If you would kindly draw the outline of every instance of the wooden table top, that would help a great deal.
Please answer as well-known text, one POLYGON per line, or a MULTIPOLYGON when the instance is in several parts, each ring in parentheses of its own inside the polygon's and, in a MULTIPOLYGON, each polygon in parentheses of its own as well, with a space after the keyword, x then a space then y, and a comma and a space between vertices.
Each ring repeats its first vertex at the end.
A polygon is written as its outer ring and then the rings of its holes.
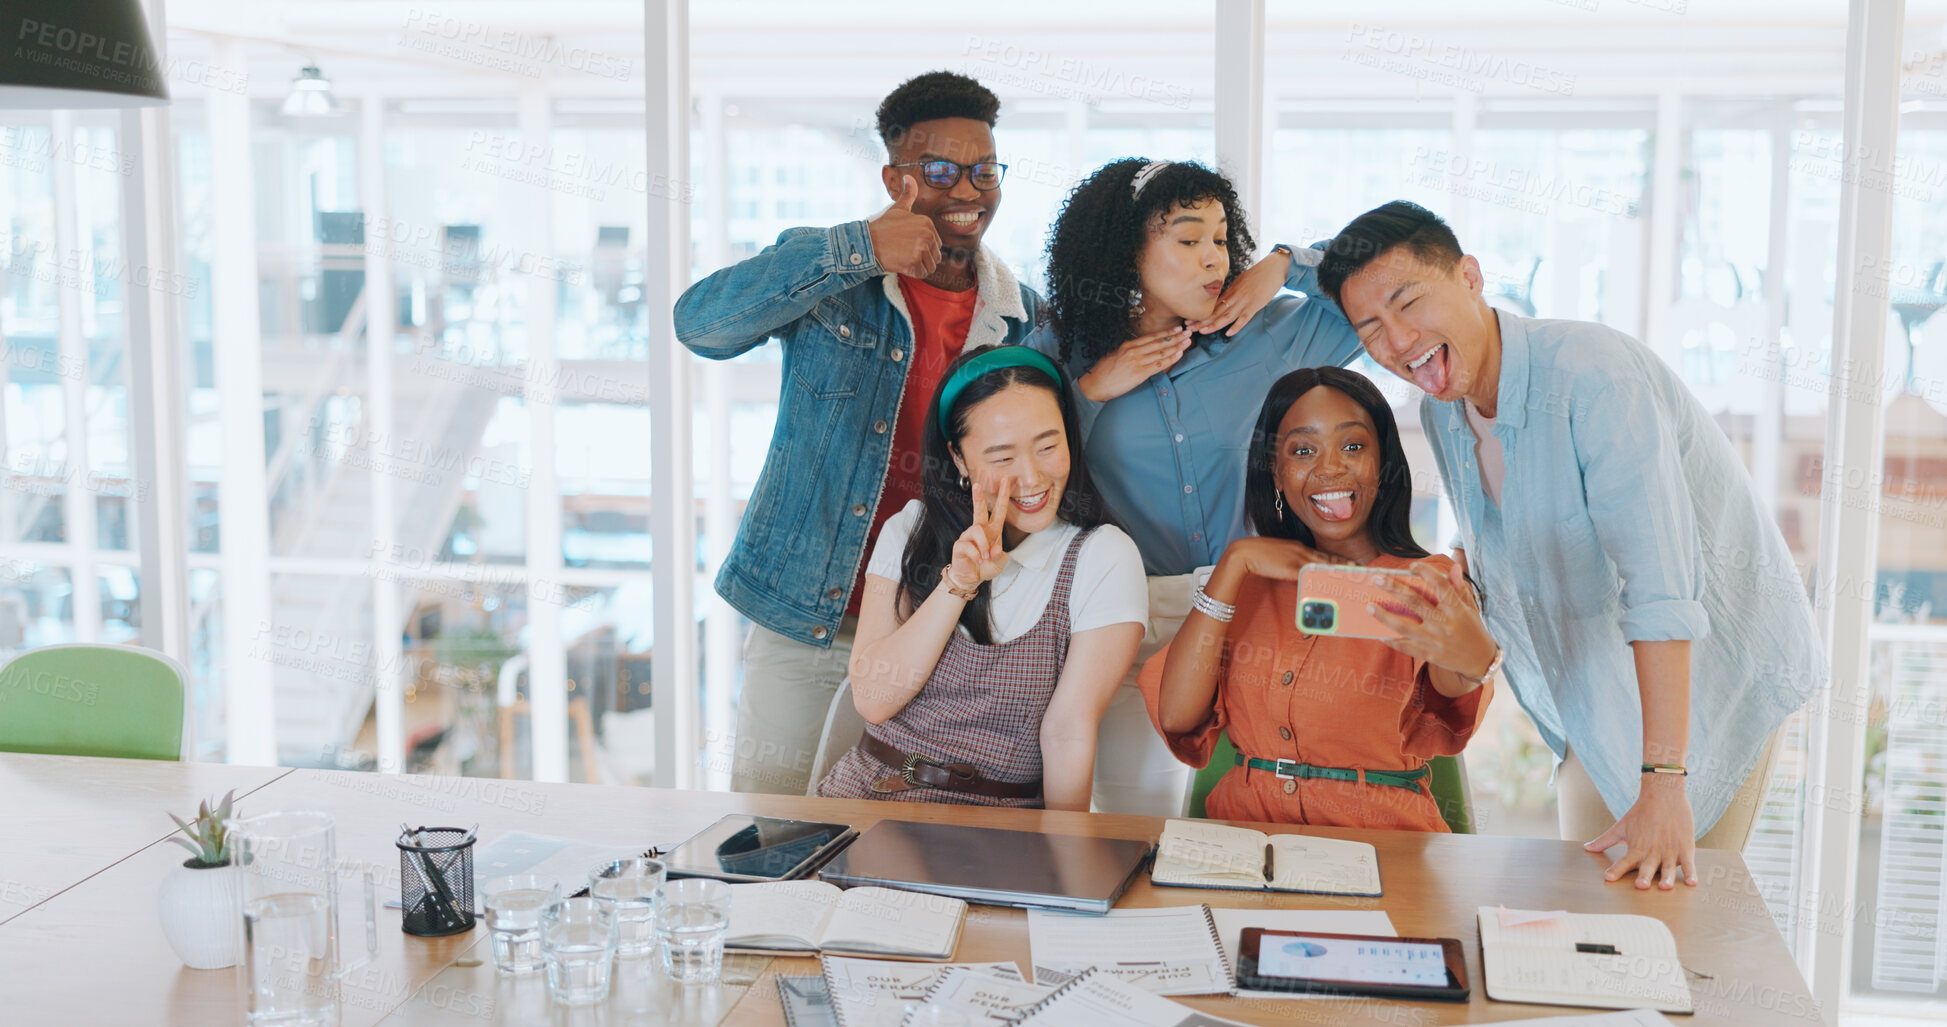
MULTIPOLYGON (((193 818, 200 801, 217 799, 234 787, 241 799, 291 771, 287 768, 68 757, 0 755, 0 924, 165 837, 176 830, 167 814, 193 818)), ((187 859, 186 851, 172 844, 165 847, 187 859)))
MULTIPOLYGON (((1740 858, 1730 852, 1699 852, 1701 886, 1666 893, 1601 882, 1604 858, 1553 840, 1306 828, 1306 833, 1361 839, 1378 847, 1386 897, 1362 899, 1154 887, 1141 875, 1120 907, 1195 904, 1240 908, 1384 909, 1401 935, 1461 938, 1474 991, 1471 1004, 1345 1000, 1183 998, 1185 1004, 1249 1023, 1471 1023, 1566 1015, 1574 1009, 1487 1002, 1481 984, 1475 907, 1499 904, 1590 913, 1640 913, 1669 924, 1686 967, 1711 977, 1691 982, 1698 1014, 1678 1021, 1696 1025, 1817 1022, 1816 1005, 1740 858)), ((338 857, 376 867, 381 900, 397 891, 399 866, 393 842, 400 822, 468 826, 478 821, 483 840, 516 830, 621 845, 672 845, 731 811, 802 817, 868 826, 881 819, 927 820, 1106 837, 1153 839, 1162 829, 1159 818, 506 781, 119 761, 0 755, 0 785, 72 777, 91 790, 121 794, 106 807, 136 809, 146 793, 163 809, 181 806, 177 791, 257 785, 245 812, 320 808, 336 816, 338 857)), ((49 874, 12 828, 17 824, 41 838, 49 828, 70 835, 69 886, 0 925, 0 968, 5 966, 7 1013, 34 1022, 240 1024, 233 971, 194 971, 183 967, 163 940, 154 910, 157 887, 182 850, 149 832, 110 838, 116 825, 70 816, 41 791, 30 805, 6 798, 8 837, 0 840, 0 880, 49 874), (113 987, 81 987, 75 967, 114 966, 113 987)), ((493 971, 483 928, 445 939, 409 938, 398 929, 399 911, 380 909, 378 958, 345 978, 342 1024, 513 1024, 548 1020, 545 986, 534 977, 500 980, 493 971)), ((720 987, 674 989, 658 977, 621 985, 600 1018, 605 1024, 780 1024, 775 973, 815 973, 816 960, 732 958, 720 987)), ((957 961, 1013 960, 1030 967, 1024 912, 978 905, 969 914, 957 961)), ((341 905, 359 903, 359 888, 342 888, 341 905)), ((363 946, 356 928, 345 933, 349 946, 363 946)), ((346 907, 343 923, 355 926, 359 913, 346 907)))

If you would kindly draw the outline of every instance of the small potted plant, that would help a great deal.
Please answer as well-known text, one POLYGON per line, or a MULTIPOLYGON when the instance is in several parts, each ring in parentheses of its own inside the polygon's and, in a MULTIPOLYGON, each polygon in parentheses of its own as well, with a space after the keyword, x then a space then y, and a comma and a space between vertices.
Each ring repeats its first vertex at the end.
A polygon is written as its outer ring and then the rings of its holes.
POLYGON ((232 872, 216 872, 230 867, 230 823, 233 818, 234 788, 213 809, 207 800, 200 805, 197 816, 189 822, 170 814, 183 837, 172 832, 168 839, 186 848, 193 856, 170 870, 159 890, 157 908, 164 935, 183 962, 192 969, 221 969, 237 964, 238 909, 232 872))

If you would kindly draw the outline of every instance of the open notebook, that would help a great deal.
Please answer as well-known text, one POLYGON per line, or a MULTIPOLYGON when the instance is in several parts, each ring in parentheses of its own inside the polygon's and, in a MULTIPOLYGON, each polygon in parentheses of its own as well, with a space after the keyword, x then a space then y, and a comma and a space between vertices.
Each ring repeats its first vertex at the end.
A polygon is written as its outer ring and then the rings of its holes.
POLYGON ((1159 843, 1151 875, 1153 884, 1161 886, 1254 890, 1377 897, 1382 894, 1376 848, 1368 843, 1300 834, 1266 834, 1259 831, 1201 821, 1171 819, 1167 821, 1159 843))
POLYGON ((790 952, 833 952, 873 957, 942 960, 950 958, 957 946, 966 911, 966 902, 953 898, 865 886, 844 891, 832 885, 814 881, 786 881, 733 885, 727 947, 790 952))
POLYGON ((1531 911, 1482 906, 1478 910, 1485 992, 1492 1000, 1611 1009, 1649 1008, 1665 1012, 1692 1013, 1692 1001, 1673 935, 1664 923, 1649 916, 1531 911))

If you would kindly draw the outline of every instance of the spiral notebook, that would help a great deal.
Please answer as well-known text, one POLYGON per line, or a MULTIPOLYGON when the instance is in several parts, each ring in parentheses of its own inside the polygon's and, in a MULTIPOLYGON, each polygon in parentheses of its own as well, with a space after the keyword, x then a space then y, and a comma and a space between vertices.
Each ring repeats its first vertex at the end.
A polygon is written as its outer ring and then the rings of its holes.
POLYGON ((1228 994, 1236 985, 1209 906, 1196 905, 1154 908, 1113 910, 1101 916, 1030 910, 1028 914, 1030 947, 1035 983, 1059 985, 1092 969, 1144 991, 1165 995, 1228 994))

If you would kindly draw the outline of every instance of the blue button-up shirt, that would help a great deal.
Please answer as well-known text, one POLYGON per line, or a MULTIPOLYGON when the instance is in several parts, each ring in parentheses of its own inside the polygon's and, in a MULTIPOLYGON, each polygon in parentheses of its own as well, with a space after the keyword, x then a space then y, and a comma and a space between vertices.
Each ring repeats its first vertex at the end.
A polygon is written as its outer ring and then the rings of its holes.
MULTIPOLYGON (((1325 298, 1315 283, 1319 249, 1298 249, 1285 285, 1308 296, 1279 295, 1234 336, 1201 335, 1174 366, 1119 397, 1097 405, 1076 393, 1089 472, 1108 504, 1141 550, 1147 575, 1181 575, 1216 561, 1230 541, 1249 533, 1244 512, 1246 457, 1258 414, 1272 383, 1297 367, 1349 364, 1362 353, 1362 345, 1338 307, 1325 298)), ((1058 359, 1058 341, 1050 325, 1043 325, 1026 342, 1058 359)), ((1077 377, 1088 369, 1070 367, 1069 373, 1077 377)))
POLYGON ((1827 668, 1808 596, 1780 532, 1761 507, 1748 474, 1721 428, 1670 367, 1636 339, 1592 322, 1530 319, 1500 310, 1501 358, 1495 427, 1506 465, 1499 507, 1482 492, 1474 432, 1462 404, 1422 399, 1421 419, 1457 517, 1471 572, 1486 592, 1485 619, 1505 651, 1505 678, 1559 759, 1572 744, 1611 812, 1619 816, 1634 803, 1640 781, 1642 718, 1632 641, 1691 640, 1691 708, 1687 787, 1699 836, 1717 822, 1774 731, 1824 683, 1827 668))

